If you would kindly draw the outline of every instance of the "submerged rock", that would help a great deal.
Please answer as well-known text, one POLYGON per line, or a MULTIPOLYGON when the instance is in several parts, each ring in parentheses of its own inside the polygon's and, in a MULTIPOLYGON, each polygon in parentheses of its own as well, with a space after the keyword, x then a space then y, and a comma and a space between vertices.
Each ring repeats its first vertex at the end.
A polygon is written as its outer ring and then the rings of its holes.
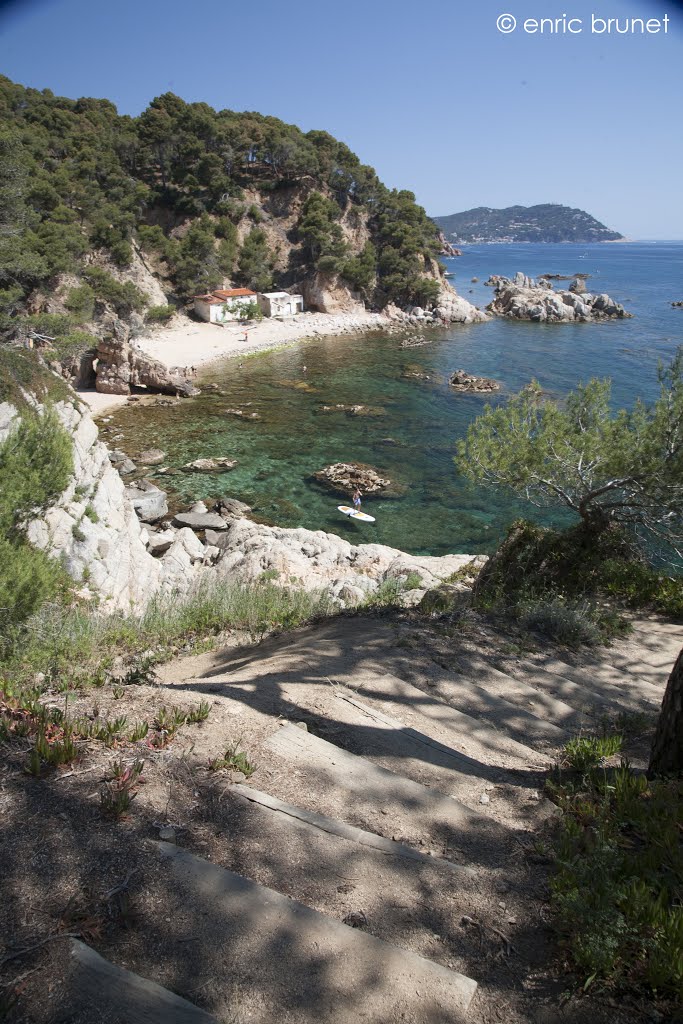
POLYGON ((137 458, 139 463, 146 466, 152 466, 162 464, 166 456, 162 450, 154 448, 142 452, 137 458))
POLYGON ((353 416, 358 416, 377 417, 386 415, 386 409, 382 407, 369 406, 362 404, 353 405, 339 403, 332 405, 321 405, 318 410, 321 413, 330 413, 341 412, 353 416))
POLYGON ((233 469, 238 465, 237 460, 233 460, 226 457, 218 457, 216 458, 201 458, 184 465, 182 469, 187 472, 226 472, 233 469))

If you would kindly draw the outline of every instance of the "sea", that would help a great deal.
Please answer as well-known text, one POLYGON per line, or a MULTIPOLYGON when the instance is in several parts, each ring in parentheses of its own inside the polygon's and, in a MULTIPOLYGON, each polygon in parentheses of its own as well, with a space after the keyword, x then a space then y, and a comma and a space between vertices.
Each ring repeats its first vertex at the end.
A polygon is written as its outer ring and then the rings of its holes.
POLYGON ((534 378, 558 401, 579 382, 595 377, 611 379, 614 408, 631 407, 638 397, 649 404, 658 397, 657 365, 669 363, 683 340, 683 309, 671 305, 683 299, 683 240, 587 245, 470 245, 461 257, 444 260, 458 292, 483 309, 492 299, 492 289, 483 284, 490 275, 586 274, 588 291, 608 294, 633 314, 632 318, 601 323, 540 324, 495 318, 486 323, 319 339, 287 349, 228 359, 212 366, 198 383, 218 385, 196 399, 168 407, 123 408, 105 428, 105 437, 132 454, 153 445, 166 451, 170 472, 158 478, 177 504, 229 496, 248 502, 263 523, 335 533, 355 543, 381 543, 416 554, 491 553, 512 521, 521 515, 549 525, 568 521, 553 510, 538 510, 504 489, 470 485, 455 466, 456 444, 489 401, 503 402, 534 378), (366 497, 362 508, 377 520, 372 524, 354 522, 336 511, 342 501, 318 485, 312 474, 332 462, 358 461, 376 468, 397 484, 396 497, 366 497), (447 386, 448 376, 457 368, 498 380, 502 390, 493 397, 457 393, 447 386), (239 463, 229 474, 187 474, 179 469, 194 458, 226 455, 239 463), (323 407, 366 405, 366 416, 323 407), (402 347, 415 339, 427 342, 417 347, 402 347), (258 416, 237 418, 230 409, 258 416))

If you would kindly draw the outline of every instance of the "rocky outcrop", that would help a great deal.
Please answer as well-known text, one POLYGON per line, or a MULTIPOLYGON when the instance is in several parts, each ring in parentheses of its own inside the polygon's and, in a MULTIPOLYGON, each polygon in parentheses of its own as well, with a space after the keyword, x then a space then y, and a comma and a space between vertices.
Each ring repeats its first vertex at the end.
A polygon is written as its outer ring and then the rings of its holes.
POLYGON ((426 326, 450 323, 466 323, 483 322, 489 319, 487 315, 457 293, 453 287, 446 281, 439 279, 440 287, 439 293, 433 308, 428 309, 416 306, 403 311, 391 303, 383 311, 392 321, 418 326, 426 326))
POLYGON ((487 308, 492 314, 523 320, 542 322, 581 322, 632 317, 623 307, 606 294, 594 295, 585 291, 582 279, 576 277, 570 290, 556 292, 548 278, 537 282, 521 273, 517 273, 513 279, 502 277, 491 277, 487 283, 495 287, 495 297, 487 308))
POLYGON ((455 371, 449 379, 449 386, 460 392, 488 393, 500 390, 500 384, 493 379, 474 376, 461 369, 455 371))
POLYGON ((162 363, 150 357, 130 344, 124 332, 122 336, 110 335, 98 343, 96 367, 96 390, 101 393, 110 394, 129 395, 133 386, 142 386, 154 391, 179 396, 188 397, 199 393, 189 379, 171 371, 162 363))
POLYGON ((223 541, 223 551, 215 569, 218 578, 235 578, 244 581, 258 579, 265 572, 277 573, 281 581, 290 584, 292 580, 309 590, 326 587, 341 604, 354 605, 373 593, 383 581, 393 578, 403 580, 415 572, 419 577, 421 591, 437 587, 442 581, 471 563, 475 568, 486 560, 467 555, 413 556, 383 545, 373 544, 353 545, 339 537, 320 531, 271 527, 241 519, 234 522, 223 541))
POLYGON ((462 256, 462 251, 454 246, 447 240, 445 235, 443 232, 439 232, 439 241, 441 246, 440 255, 451 258, 454 257, 458 257, 462 256))
MULTIPOLYGON (((154 594, 166 592, 186 593, 198 577, 201 565, 194 543, 196 539, 191 530, 178 531, 162 558, 155 558, 146 550, 150 537, 146 526, 140 521, 127 495, 124 483, 110 460, 108 448, 98 439, 98 430, 88 411, 76 404, 61 402, 56 407, 57 414, 73 440, 74 474, 66 490, 46 513, 28 524, 27 538, 36 547, 61 560, 70 576, 79 583, 85 580, 91 593, 99 599, 103 610, 116 608, 125 611, 144 608, 154 594)), ((4 421, 0 406, 0 421, 4 421)))
POLYGON ((314 479, 333 492, 345 496, 349 495, 358 488, 366 495, 382 493, 391 489, 395 486, 389 478, 381 475, 375 468, 359 463, 352 462, 332 464, 313 474, 314 479))
POLYGON ((321 273, 317 273, 303 283, 302 290, 304 301, 307 307, 318 312, 331 314, 350 313, 362 313, 365 309, 362 299, 335 275, 330 276, 321 273))

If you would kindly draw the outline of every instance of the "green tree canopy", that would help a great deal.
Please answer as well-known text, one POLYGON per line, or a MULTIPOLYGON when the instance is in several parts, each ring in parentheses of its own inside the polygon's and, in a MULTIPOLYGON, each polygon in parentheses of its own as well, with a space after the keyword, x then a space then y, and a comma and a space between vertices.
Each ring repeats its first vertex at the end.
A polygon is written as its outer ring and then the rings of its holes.
POLYGON ((624 524, 667 541, 680 554, 683 547, 683 351, 681 347, 668 368, 659 367, 660 396, 651 408, 639 400, 631 411, 610 409, 611 381, 594 379, 576 388, 562 404, 546 399, 536 381, 504 405, 490 407, 470 426, 466 439, 458 445, 457 465, 474 480, 509 487, 536 506, 570 508, 590 529, 601 530, 611 523, 624 524))

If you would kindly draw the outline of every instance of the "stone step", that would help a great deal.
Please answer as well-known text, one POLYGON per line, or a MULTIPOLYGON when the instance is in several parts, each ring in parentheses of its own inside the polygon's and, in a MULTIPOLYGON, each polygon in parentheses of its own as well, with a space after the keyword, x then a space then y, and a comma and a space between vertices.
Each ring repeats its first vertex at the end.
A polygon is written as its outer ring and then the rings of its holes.
POLYGON ((290 819, 314 831, 349 841, 390 858, 396 858, 414 861, 423 866, 427 864, 431 866, 437 863, 453 871, 466 881, 471 880, 476 874, 473 869, 434 855, 429 855, 405 844, 391 840, 372 832, 358 828, 340 820, 284 802, 269 794, 255 789, 251 785, 237 784, 231 787, 230 794, 278 814, 281 818, 290 819))
MULTIPOLYGON (((292 725, 286 725, 266 740, 263 749, 272 751, 299 770, 303 788, 309 792, 322 791, 336 809, 336 816, 372 831, 390 834, 413 846, 425 845, 430 849, 440 851, 455 849, 464 854, 460 862, 480 861, 494 867, 504 863, 514 838, 511 831, 493 817, 476 810, 444 791, 453 781, 453 775, 446 770, 443 774, 444 787, 434 788, 392 771, 367 757, 359 756, 339 746, 292 725)), ((386 734, 386 742, 406 751, 403 759, 395 758, 404 770, 413 768, 411 757, 415 752, 412 741, 393 728, 374 729, 373 735, 379 739, 383 730, 386 734)), ((480 796, 487 790, 498 789, 491 781, 487 785, 481 777, 472 776, 472 795, 480 796)), ((494 809, 497 802, 489 797, 481 808, 494 809)), ((427 757, 430 753, 420 744, 418 757, 427 757)), ((508 796, 505 786, 501 786, 504 800, 508 796)))
POLYGON ((650 668, 643 675, 634 673, 605 662, 583 660, 581 664, 573 664, 559 657, 540 659, 536 664, 540 670, 550 675, 577 685, 594 694, 596 704, 601 701, 607 707, 619 708, 625 710, 648 709, 653 706, 659 707, 663 696, 665 681, 660 682, 661 674, 650 668))
POLYGON ((205 982, 220 1014, 229 1019, 239 1005, 240 1018, 263 1024, 282 1019, 294 1024, 357 1024, 358 1020, 379 1024, 395 1020, 428 1021, 432 1024, 462 1024, 478 985, 472 979, 366 933, 359 927, 350 927, 273 890, 170 845, 158 843, 159 850, 173 877, 168 900, 176 898, 183 909, 185 927, 191 918, 196 922, 195 941, 188 944, 187 967, 200 986, 205 982))
POLYGON ((72 939, 70 943, 71 963, 68 998, 72 1011, 69 1019, 79 1020, 72 1012, 82 1009, 90 1020, 111 1021, 117 1024, 219 1024, 215 1017, 158 984, 141 977, 108 961, 82 942, 72 939))
POLYGON ((547 759, 528 746, 508 736, 505 731, 475 719, 440 699, 432 693, 425 692, 407 681, 386 673, 381 674, 360 669, 350 674, 338 669, 334 675, 327 678, 336 683, 340 683, 386 713, 398 716, 400 726, 442 742, 452 749, 487 766, 513 767, 534 765, 543 766, 548 764, 547 759))

